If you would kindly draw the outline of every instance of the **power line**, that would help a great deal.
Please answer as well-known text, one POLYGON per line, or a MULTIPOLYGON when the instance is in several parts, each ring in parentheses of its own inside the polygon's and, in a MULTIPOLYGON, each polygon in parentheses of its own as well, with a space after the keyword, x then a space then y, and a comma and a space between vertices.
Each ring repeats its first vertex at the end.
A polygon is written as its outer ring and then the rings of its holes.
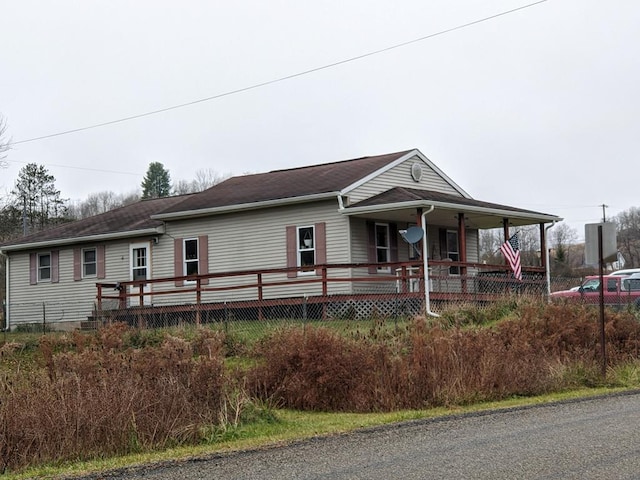
POLYGON ((33 142, 46 139, 129 121, 173 110, 178 109, 256 89, 338 66, 400 48, 438 36, 446 34, 504 16, 545 2, 548 0, 540 0, 529 4, 486 17, 411 40, 328 64, 263 82, 192 101, 117 119, 87 126, 8 143, 9 146, 33 142))
MULTIPOLYGON (((112 170, 100 169, 88 167, 73 166, 47 163, 46 166, 50 167, 54 167, 74 169, 81 170, 97 172, 106 173, 120 174, 125 175, 140 176, 144 175, 139 173, 118 171, 112 170)), ((32 162, 13 160, 6 160, 9 162, 27 164, 32 162)))

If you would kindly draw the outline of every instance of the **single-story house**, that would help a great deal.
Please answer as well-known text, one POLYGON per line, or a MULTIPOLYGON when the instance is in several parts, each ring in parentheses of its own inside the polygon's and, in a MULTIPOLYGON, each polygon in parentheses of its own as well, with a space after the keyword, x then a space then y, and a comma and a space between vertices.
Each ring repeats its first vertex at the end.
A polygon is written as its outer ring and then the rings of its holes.
MULTIPOLYGON (((421 253, 427 253, 429 274, 438 277, 435 266, 451 280, 445 290, 463 295, 470 287, 466 281, 486 267, 479 263, 479 230, 502 227, 507 239, 510 227, 539 224, 541 251, 545 251, 545 231, 561 217, 474 199, 417 149, 413 150, 256 174, 235 176, 197 194, 145 200, 98 215, 29 235, 0 246, 6 257, 6 315, 9 328, 45 319, 70 328, 95 315, 96 309, 188 304, 212 304, 224 302, 374 294, 399 285, 394 276, 402 280, 401 292, 419 295, 413 276, 421 277, 421 253), (425 233, 415 245, 405 242, 405 232, 415 226, 425 233)), ((544 278, 547 266, 543 255, 538 264, 522 268, 544 278)), ((429 289, 436 295, 439 289, 430 282, 429 289)))

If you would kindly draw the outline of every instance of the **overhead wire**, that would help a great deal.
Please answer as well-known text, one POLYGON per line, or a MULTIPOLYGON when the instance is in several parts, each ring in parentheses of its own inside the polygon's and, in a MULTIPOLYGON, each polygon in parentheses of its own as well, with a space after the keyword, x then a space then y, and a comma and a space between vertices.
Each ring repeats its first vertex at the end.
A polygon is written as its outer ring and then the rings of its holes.
POLYGON ((540 0, 535 2, 453 27, 397 44, 324 65, 255 84, 214 95, 183 103, 117 119, 59 132, 6 143, 10 147, 16 145, 28 143, 88 130, 125 122, 178 109, 260 88, 345 64, 420 42, 431 38, 449 33, 520 11, 543 3, 548 0, 540 0))

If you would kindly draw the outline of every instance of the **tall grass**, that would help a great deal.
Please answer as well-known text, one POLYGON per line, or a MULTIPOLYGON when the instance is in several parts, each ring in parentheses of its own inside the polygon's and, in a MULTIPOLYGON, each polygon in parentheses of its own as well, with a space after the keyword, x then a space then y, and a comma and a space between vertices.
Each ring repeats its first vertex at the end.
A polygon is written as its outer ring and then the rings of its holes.
MULTIPOLYGON (((599 375, 599 333, 596 310, 576 306, 510 302, 487 313, 474 312, 467 307, 449 313, 436 321, 416 317, 410 324, 388 325, 379 318, 368 327, 342 330, 304 325, 268 330, 261 340, 245 343, 210 329, 143 331, 115 325, 92 334, 43 335, 37 343, 4 342, 0 348, 0 469, 16 470, 28 466, 149 451, 175 446, 208 442, 227 436, 240 424, 263 420, 273 406, 304 410, 369 412, 457 405, 601 384, 604 380, 599 375)), ((609 370, 631 381, 638 377, 640 324, 631 312, 607 313, 606 332, 609 370)))

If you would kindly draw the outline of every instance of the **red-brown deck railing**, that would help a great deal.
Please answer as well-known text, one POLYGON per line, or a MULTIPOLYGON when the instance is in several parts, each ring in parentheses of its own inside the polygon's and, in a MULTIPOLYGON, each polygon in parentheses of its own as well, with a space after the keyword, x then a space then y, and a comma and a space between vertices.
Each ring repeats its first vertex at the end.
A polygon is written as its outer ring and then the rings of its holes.
MULTIPOLYGON (((203 302, 203 292, 232 292, 240 290, 251 292, 243 302, 263 305, 276 304, 299 303, 301 298, 278 298, 268 291, 279 287, 314 284, 318 286, 312 295, 305 295, 305 302, 321 302, 353 299, 374 298, 391 294, 372 287, 383 282, 394 285, 393 297, 424 299, 424 280, 422 263, 410 262, 395 262, 382 264, 361 263, 317 265, 313 267, 320 275, 286 278, 286 273, 301 270, 284 268, 224 272, 182 277, 171 277, 113 283, 97 283, 97 310, 102 311, 106 301, 117 302, 119 310, 129 307, 152 308, 150 304, 162 304, 165 308, 172 303, 171 297, 180 296, 180 308, 203 309, 216 309, 213 302, 203 302), (357 294, 330 293, 330 285, 335 283, 360 284, 357 294), (369 268, 387 268, 387 273, 368 274, 369 268), (207 280, 217 279, 216 286, 208 286, 207 280), (175 282, 188 282, 185 286, 175 288, 175 282), (352 273, 347 276, 330 273, 338 271, 352 273), (185 307, 185 295, 192 296, 185 307), (229 284, 219 285, 224 279, 229 279, 229 284), (153 286, 148 293, 143 290, 148 285, 153 286), (154 289, 154 284, 163 287, 154 289)), ((544 267, 523 267, 523 281, 516 281, 507 266, 444 261, 430 261, 428 265, 430 298, 434 302, 488 302, 508 292, 524 292, 543 295, 546 291, 546 281, 544 267)))

